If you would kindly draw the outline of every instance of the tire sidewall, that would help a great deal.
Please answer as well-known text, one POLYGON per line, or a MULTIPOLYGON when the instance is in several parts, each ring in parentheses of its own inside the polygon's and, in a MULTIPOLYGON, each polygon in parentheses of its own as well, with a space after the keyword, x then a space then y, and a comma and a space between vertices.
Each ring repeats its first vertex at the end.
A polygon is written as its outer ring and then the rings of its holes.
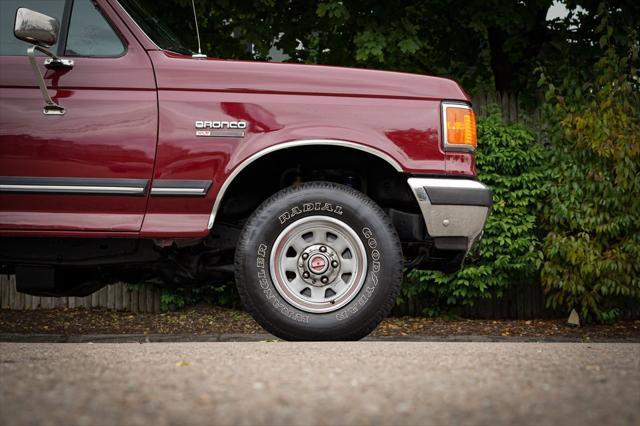
POLYGON ((245 284, 241 292, 243 299, 274 334, 290 339, 340 339, 353 334, 356 330, 365 327, 395 293, 392 285, 386 285, 391 281, 397 280, 398 268, 402 269, 402 257, 398 250, 397 235, 386 219, 384 212, 372 201, 362 194, 347 186, 326 184, 306 184, 299 187, 282 191, 265 202, 246 223, 236 257, 236 272, 238 281, 245 284), (274 243, 283 230, 300 219, 319 215, 337 219, 352 228, 364 245, 367 261, 367 269, 364 281, 358 293, 344 306, 334 311, 325 313, 311 313, 294 307, 281 296, 271 279, 270 260, 274 243))

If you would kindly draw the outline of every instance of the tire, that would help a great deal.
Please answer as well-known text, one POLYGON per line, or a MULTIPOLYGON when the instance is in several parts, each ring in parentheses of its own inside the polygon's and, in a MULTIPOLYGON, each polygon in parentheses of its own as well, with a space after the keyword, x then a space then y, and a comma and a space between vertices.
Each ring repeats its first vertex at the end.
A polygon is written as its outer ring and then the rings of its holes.
POLYGON ((363 194, 347 186, 326 182, 312 182, 282 190, 265 201, 250 217, 242 230, 235 254, 235 274, 238 290, 245 307, 262 327, 274 335, 287 340, 358 340, 372 332, 392 308, 402 280, 403 260, 400 242, 396 232, 388 217, 376 203, 363 194))

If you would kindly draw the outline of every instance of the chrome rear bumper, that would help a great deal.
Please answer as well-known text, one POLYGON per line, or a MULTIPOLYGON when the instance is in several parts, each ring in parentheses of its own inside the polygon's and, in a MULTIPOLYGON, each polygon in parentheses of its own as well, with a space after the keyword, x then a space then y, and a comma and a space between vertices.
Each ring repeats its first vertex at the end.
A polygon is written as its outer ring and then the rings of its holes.
POLYGON ((491 192, 489 188, 478 181, 467 179, 433 178, 409 178, 408 183, 419 204, 429 236, 433 238, 444 237, 466 237, 468 242, 467 253, 473 246, 481 235, 492 204, 491 192))

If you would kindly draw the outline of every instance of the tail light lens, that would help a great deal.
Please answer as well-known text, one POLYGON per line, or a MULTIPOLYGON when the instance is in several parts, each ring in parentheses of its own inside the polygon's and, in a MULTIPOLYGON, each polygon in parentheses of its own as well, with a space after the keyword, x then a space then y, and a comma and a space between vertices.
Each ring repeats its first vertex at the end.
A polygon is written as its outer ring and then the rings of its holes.
POLYGON ((443 127, 443 137, 445 150, 474 150, 477 145, 476 124, 475 115, 471 107, 465 104, 455 103, 442 103, 443 127))

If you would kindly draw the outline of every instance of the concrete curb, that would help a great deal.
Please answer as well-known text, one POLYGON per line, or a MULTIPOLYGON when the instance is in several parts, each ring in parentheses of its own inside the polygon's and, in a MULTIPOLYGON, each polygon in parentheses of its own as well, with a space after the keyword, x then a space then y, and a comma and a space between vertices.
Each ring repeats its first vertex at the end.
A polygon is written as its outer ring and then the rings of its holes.
MULTIPOLYGON (((204 335, 182 334, 132 334, 82 335, 32 334, 7 334, 0 334, 0 342, 27 343, 145 343, 168 342, 254 342, 277 341, 280 340, 271 334, 220 334, 204 335)), ((537 337, 469 335, 465 336, 373 336, 363 339, 364 341, 387 342, 477 342, 546 343, 640 343, 640 337, 621 339, 596 338, 587 340, 577 337, 537 337)))

